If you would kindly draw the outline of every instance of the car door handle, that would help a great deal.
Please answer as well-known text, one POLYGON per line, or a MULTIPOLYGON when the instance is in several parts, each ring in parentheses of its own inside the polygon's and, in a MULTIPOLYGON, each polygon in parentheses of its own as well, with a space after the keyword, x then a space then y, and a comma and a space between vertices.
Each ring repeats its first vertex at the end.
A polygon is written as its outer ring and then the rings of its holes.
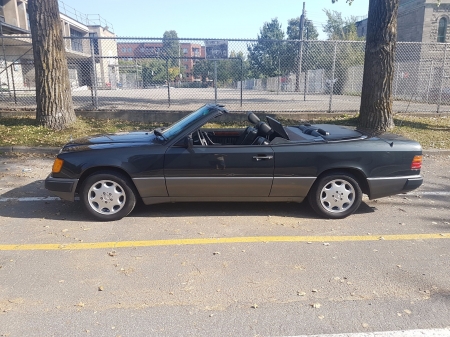
POLYGON ((256 159, 256 161, 264 160, 268 160, 273 159, 273 156, 265 155, 257 155, 252 157, 254 158, 252 159, 256 159))

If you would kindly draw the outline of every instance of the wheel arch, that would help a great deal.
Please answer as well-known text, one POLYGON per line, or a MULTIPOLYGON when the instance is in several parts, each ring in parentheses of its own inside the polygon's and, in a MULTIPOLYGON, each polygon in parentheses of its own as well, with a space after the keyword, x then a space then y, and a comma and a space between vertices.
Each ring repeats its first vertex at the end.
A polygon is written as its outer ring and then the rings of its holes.
POLYGON ((136 195, 136 196, 140 196, 136 187, 129 173, 123 169, 118 167, 110 166, 94 166, 96 167, 91 167, 85 170, 81 175, 78 182, 76 192, 78 192, 86 178, 95 173, 99 172, 118 173, 126 177, 129 181, 136 195))
MULTIPOLYGON (((357 182, 361 189, 364 194, 369 195, 370 193, 370 189, 368 183, 367 178, 363 171, 357 168, 331 168, 333 169, 328 169, 320 173, 315 180, 315 183, 319 181, 323 176, 331 174, 349 174, 353 176, 357 182)), ((313 190, 311 186, 310 191, 313 190)))

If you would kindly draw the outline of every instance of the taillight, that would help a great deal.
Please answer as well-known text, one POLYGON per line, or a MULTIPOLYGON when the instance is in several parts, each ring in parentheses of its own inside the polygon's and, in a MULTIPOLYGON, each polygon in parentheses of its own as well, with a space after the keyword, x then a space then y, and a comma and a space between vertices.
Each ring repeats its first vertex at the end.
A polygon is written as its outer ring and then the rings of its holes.
POLYGON ((421 169, 422 161, 422 155, 415 155, 413 159, 411 165, 411 170, 419 170, 421 169))
POLYGON ((52 173, 59 173, 61 171, 64 161, 62 159, 56 158, 53 165, 52 169, 52 173))

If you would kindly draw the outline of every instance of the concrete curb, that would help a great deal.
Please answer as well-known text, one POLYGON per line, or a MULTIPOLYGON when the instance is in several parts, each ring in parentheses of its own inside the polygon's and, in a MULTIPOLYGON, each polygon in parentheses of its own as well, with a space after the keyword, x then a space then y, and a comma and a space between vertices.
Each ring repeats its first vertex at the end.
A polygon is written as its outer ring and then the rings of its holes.
MULTIPOLYGON (((47 154, 51 154, 55 155, 59 153, 61 147, 37 147, 15 146, 9 147, 0 147, 0 153, 24 153, 47 154)), ((428 156, 450 156, 450 149, 445 149, 441 150, 435 149, 429 149, 427 150, 423 150, 423 155, 428 156)))
POLYGON ((46 154, 58 154, 61 147, 36 147, 16 146, 12 146, 10 147, 0 147, 0 153, 27 153, 46 154))

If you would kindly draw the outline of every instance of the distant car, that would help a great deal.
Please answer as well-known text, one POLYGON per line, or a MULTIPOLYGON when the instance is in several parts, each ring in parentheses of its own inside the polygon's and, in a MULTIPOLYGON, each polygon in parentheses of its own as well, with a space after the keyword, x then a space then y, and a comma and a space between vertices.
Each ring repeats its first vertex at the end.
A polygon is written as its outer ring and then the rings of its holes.
POLYGON ((221 105, 208 104, 188 115, 168 128, 158 128, 152 131, 131 132, 94 136, 72 141, 63 147, 55 160, 52 171, 45 182, 45 187, 63 199, 73 201, 77 193, 88 213, 98 220, 117 220, 129 214, 133 209, 137 200, 141 199, 146 205, 169 202, 216 202, 239 201, 260 202, 281 201, 302 202, 306 197, 314 210, 323 217, 336 219, 345 217, 356 211, 360 205, 364 192, 371 199, 383 197, 413 190, 419 187, 423 181, 420 172, 422 160, 422 149, 419 143, 392 134, 370 137, 352 128, 326 124, 284 126, 274 118, 266 117, 266 122, 261 121, 254 113, 248 113, 249 127, 237 129, 207 129, 202 126, 216 118, 229 112, 221 105))

